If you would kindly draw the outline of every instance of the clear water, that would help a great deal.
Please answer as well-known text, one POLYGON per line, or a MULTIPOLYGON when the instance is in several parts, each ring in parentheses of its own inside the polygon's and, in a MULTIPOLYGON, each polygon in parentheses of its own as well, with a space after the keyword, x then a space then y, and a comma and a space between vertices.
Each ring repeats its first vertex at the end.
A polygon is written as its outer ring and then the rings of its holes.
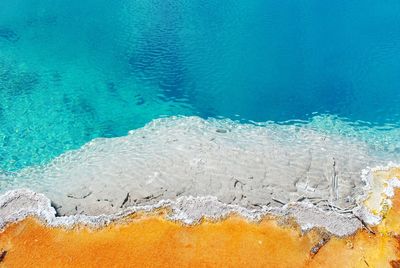
POLYGON ((11 171, 46 162, 66 151, 77 148, 96 137, 112 137, 126 135, 128 131, 142 126, 155 118, 172 115, 196 115, 204 118, 219 117, 258 122, 273 121, 290 124, 310 121, 318 131, 354 136, 381 150, 399 154, 400 136, 400 2, 396 0, 378 1, 262 0, 244 1, 224 0, 86 0, 82 1, 42 0, 1 0, 0 5, 0 170, 11 171))

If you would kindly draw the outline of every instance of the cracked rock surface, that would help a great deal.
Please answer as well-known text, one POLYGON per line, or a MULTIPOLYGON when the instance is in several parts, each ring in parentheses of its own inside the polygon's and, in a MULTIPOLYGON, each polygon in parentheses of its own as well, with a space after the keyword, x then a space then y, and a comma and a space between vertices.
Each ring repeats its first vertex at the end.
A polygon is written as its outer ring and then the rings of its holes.
POLYGON ((331 210, 333 206, 345 210, 355 207, 355 198, 361 194, 363 184, 360 178, 362 168, 381 164, 380 160, 366 144, 360 141, 340 136, 322 134, 310 128, 298 126, 273 124, 262 126, 240 124, 227 120, 205 120, 195 117, 178 117, 155 120, 142 128, 130 132, 127 136, 116 138, 102 138, 91 141, 78 150, 65 153, 47 165, 27 168, 16 173, 0 174, 0 191, 25 187, 44 194, 52 200, 59 215, 70 215, 77 214, 96 215, 114 213, 131 206, 154 204, 161 200, 175 200, 181 196, 214 196, 220 201, 226 204, 233 204, 252 209, 267 205, 278 207, 294 201, 306 201, 326 210, 331 210))
POLYGON ((163 200, 151 206, 133 206, 122 210, 116 214, 93 216, 82 215, 62 216, 57 216, 55 211, 51 204, 50 200, 45 196, 26 189, 18 189, 20 190, 9 191, 0 197, 0 231, 10 223, 22 220, 29 216, 36 217, 48 226, 57 227, 71 228, 77 225, 84 225, 96 228, 100 228, 112 222, 123 218, 138 211, 147 212, 162 208, 169 208, 169 212, 167 218, 187 224, 196 224, 204 217, 217 220, 232 214, 237 214, 251 221, 258 220, 266 216, 278 217, 282 220, 290 218, 294 218, 304 232, 316 227, 323 228, 330 233, 339 236, 346 236, 352 234, 362 226, 359 220, 353 215, 344 215, 333 211, 327 212, 321 210, 310 204, 297 203, 293 203, 280 208, 269 208, 265 206, 259 209, 254 209, 250 210, 236 205, 228 205, 220 202, 214 197, 179 197, 176 201, 168 200, 163 200))

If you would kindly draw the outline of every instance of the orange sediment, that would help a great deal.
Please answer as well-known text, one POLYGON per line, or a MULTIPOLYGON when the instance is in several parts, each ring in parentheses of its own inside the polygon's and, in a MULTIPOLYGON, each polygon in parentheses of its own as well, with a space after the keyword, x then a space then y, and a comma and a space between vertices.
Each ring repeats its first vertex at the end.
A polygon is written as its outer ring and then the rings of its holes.
POLYGON ((399 242, 394 234, 370 233, 363 229, 353 236, 346 238, 331 238, 319 231, 312 231, 303 235, 296 227, 280 226, 274 219, 266 219, 258 223, 250 223, 238 217, 231 217, 219 222, 206 222, 193 226, 185 226, 166 220, 159 216, 144 216, 124 223, 116 223, 97 230, 84 227, 67 230, 60 228, 49 228, 32 218, 10 225, 0 236, 0 247, 5 254, 1 264, 7 267, 75 267, 79 266, 94 267, 136 266, 145 267, 264 267, 366 267, 390 267, 390 263, 400 259, 399 242))
POLYGON ((58 228, 46 228, 36 220, 29 219, 11 226, 1 235, 1 248, 7 249, 7 254, 4 260, 4 264, 15 267, 29 263, 33 266, 41 265, 46 266, 74 266, 79 265, 92 267, 127 266, 182 267, 215 266, 224 267, 231 265, 253 266, 258 265, 278 265, 283 262, 282 256, 290 256, 290 263, 297 266, 307 262, 310 249, 319 241, 313 235, 301 236, 298 230, 289 228, 282 228, 273 221, 266 220, 256 224, 249 223, 243 219, 234 217, 218 222, 206 222, 193 226, 183 226, 156 216, 145 217, 122 224, 113 224, 99 230, 84 228, 65 230, 58 228))
POLYGON ((9 225, 0 235, 0 266, 9 267, 182 267, 357 267, 400 267, 400 241, 398 237, 400 233, 400 190, 396 190, 396 194, 392 201, 393 205, 388 211, 380 225, 375 227, 361 230, 349 237, 334 237, 321 230, 316 229, 303 234, 296 224, 282 223, 279 218, 265 218, 259 222, 250 222, 238 216, 233 215, 223 220, 215 222, 205 220, 199 224, 190 226, 167 220, 163 211, 150 214, 137 214, 104 227, 96 229, 80 226, 70 229, 48 227, 33 217, 9 225))

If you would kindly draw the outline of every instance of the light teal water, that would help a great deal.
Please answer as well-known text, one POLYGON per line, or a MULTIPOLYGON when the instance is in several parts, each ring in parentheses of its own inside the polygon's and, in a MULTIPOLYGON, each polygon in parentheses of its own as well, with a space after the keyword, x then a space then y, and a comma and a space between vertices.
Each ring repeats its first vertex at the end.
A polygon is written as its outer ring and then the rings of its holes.
POLYGON ((103 0, 70 1, 54 0, 2 0, 0 4, 0 169, 11 171, 35 164, 44 163, 66 151, 77 148, 96 137, 112 137, 124 135, 130 130, 140 127, 155 118, 172 115, 197 115, 203 117, 226 117, 243 121, 273 121, 294 124, 291 120, 310 121, 318 131, 356 137, 383 151, 398 154, 400 146, 399 126, 400 112, 400 2, 394 0, 384 1, 293 1, 257 0, 253 1, 153 0, 146 1, 118 0, 112 2, 103 0))

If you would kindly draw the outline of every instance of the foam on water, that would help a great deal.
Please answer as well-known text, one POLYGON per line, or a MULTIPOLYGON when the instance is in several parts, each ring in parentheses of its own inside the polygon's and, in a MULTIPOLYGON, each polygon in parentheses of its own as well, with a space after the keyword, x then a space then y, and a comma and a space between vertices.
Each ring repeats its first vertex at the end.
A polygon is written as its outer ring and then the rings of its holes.
POLYGON ((394 160, 396 156, 393 152, 378 150, 365 141, 346 135, 318 131, 312 123, 280 125, 272 123, 259 126, 252 124, 243 124, 228 120, 206 120, 196 117, 172 117, 155 120, 144 127, 130 132, 127 136, 116 138, 99 138, 88 143, 79 150, 67 152, 46 165, 26 168, 16 172, 4 172, 0 180, 2 191, 24 187, 46 194, 55 204, 60 214, 99 214, 107 212, 115 212, 126 206, 148 204, 164 199, 175 199, 180 196, 198 196, 211 195, 228 204, 236 204, 252 208, 267 204, 278 206, 297 200, 309 200, 320 208, 330 209, 332 204, 345 210, 355 206, 357 197, 362 191, 361 171, 366 167, 386 163, 388 158, 394 160))

